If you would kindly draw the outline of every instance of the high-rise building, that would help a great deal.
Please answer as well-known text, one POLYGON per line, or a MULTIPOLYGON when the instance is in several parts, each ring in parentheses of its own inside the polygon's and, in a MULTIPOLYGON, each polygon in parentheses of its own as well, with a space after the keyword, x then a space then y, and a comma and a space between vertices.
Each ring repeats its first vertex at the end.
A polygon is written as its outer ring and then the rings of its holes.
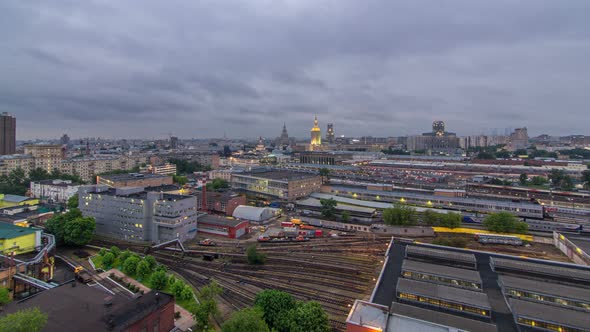
POLYGON ((281 134, 278 140, 278 146, 287 146, 290 144, 289 139, 288 132, 287 134, 286 124, 284 124, 282 130, 281 134))
POLYGON ((0 115, 0 155, 4 155, 15 154, 16 150, 16 118, 12 115, 8 113, 4 112, 0 115))
POLYGON ((333 144, 334 142, 335 135, 334 132, 333 125, 332 123, 328 123, 327 126, 326 140, 329 144, 333 144))
POLYGON ((528 146, 528 141, 529 139, 526 126, 522 128, 516 128, 513 133, 510 134, 510 139, 509 148, 511 151, 515 151, 521 149, 526 149, 528 146))
POLYGON ((170 138, 170 148, 173 149, 177 149, 178 147, 178 137, 172 136, 170 138))
POLYGON ((432 127, 433 135, 436 136, 444 136, 445 134, 445 123, 442 121, 434 121, 432 127))
POLYGON ((318 121, 317 116, 315 116, 313 129, 312 127, 311 132, 311 138, 310 149, 312 150, 316 147, 322 146, 321 145, 321 130, 319 126, 318 125, 318 121))

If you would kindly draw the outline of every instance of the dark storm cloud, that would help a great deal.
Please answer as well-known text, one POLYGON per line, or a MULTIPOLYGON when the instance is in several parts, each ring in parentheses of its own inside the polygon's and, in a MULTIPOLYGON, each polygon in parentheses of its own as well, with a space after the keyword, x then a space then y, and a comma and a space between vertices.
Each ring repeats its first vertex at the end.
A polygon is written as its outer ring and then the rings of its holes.
POLYGON ((445 120, 450 131, 473 135, 493 128, 528 126, 531 133, 585 133, 590 95, 590 22, 587 18, 590 2, 583 0, 562 1, 544 0, 513 1, 433 0, 392 1, 378 0, 329 0, 178 1, 173 4, 163 1, 38 1, 0 1, 0 110, 17 114, 19 138, 56 137, 67 131, 72 136, 133 137, 163 137, 169 132, 182 137, 220 137, 224 132, 237 137, 278 136, 284 121, 291 135, 306 137, 316 113, 323 128, 327 122, 334 123, 337 135, 403 135, 426 132, 433 120, 445 120))

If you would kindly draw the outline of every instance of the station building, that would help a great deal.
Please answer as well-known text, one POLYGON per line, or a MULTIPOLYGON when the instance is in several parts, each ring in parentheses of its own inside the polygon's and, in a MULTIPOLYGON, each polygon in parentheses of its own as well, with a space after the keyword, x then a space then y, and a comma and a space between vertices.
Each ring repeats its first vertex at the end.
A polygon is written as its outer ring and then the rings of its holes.
POLYGON ((554 261, 550 261, 418 243, 410 239, 392 238, 384 258, 384 265, 369 301, 357 300, 351 309, 346 322, 346 331, 351 332, 409 332, 432 331, 454 332, 463 331, 517 331, 521 332, 544 331, 571 332, 590 331, 590 267, 554 261))
POLYGON ((320 175, 289 171, 268 170, 264 169, 250 172, 232 174, 232 188, 243 191, 261 195, 266 197, 290 201, 309 196, 313 192, 319 191, 322 183, 320 175))

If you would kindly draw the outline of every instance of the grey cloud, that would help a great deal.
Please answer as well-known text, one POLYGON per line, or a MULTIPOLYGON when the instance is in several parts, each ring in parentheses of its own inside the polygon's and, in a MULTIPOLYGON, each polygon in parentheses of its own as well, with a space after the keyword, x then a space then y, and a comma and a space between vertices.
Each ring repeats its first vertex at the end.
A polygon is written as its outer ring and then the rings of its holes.
POLYGON ((19 123, 18 138, 57 137, 67 130, 73 136, 132 137, 153 137, 169 131, 181 137, 220 137, 223 131, 238 137, 278 135, 284 121, 291 136, 307 137, 315 113, 322 124, 334 123, 337 134, 385 136, 426 132, 434 119, 446 120, 448 129, 461 134, 475 134, 487 129, 526 125, 532 134, 545 132, 553 134, 584 133, 590 97, 587 93, 590 83, 590 39, 589 2, 585 0, 560 1, 546 0, 451 1, 421 0, 391 1, 382 0, 321 2, 309 0, 280 2, 270 1, 163 2, 155 0, 137 1, 3 1, 0 3, 0 110, 15 113, 19 123))

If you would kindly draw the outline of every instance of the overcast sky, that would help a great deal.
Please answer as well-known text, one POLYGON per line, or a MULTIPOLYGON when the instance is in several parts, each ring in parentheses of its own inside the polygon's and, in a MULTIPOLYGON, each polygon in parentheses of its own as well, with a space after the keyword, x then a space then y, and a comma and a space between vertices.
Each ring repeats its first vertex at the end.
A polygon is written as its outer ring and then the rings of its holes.
POLYGON ((497 128, 528 126, 530 134, 590 134, 590 1, 497 0, 491 1, 294 0, 106 1, 77 0, 0 1, 0 109, 17 116, 17 139, 56 138, 67 132, 71 137, 108 137, 165 138, 170 132, 180 137, 233 137, 278 136, 284 121, 291 136, 307 137, 316 113, 323 131, 327 122, 333 123, 337 135, 399 136, 429 131, 433 120, 445 120, 448 130, 463 135, 485 133, 497 128))

